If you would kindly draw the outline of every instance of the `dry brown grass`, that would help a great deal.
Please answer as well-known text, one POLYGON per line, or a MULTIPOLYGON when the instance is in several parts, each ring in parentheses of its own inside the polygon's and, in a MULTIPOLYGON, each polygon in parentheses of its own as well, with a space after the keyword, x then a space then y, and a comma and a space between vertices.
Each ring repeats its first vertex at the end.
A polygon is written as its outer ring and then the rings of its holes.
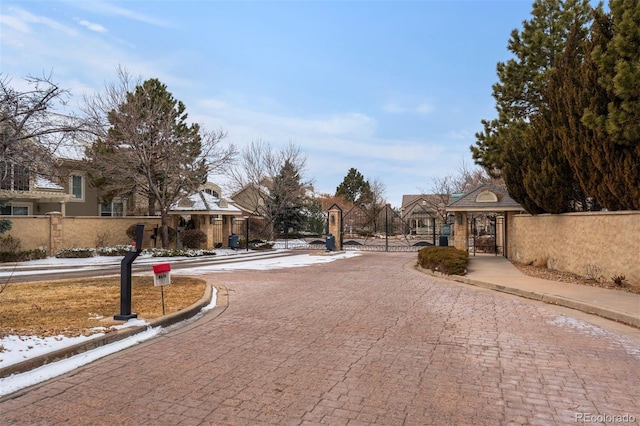
MULTIPOLYGON (((0 338, 9 334, 41 336, 41 337, 62 335, 73 336, 93 334, 91 329, 95 327, 108 327, 120 323, 113 320, 113 316, 120 313, 120 277, 104 277, 11 284, 0 296, 0 338)), ((183 309, 203 298, 206 283, 203 280, 189 277, 174 276, 170 285, 164 285, 165 313, 169 314, 183 309)), ((140 319, 151 320, 162 316, 162 305, 161 288, 153 286, 153 276, 133 276, 132 281, 132 312, 137 313, 140 319)))
POLYGON ((567 272, 557 271, 543 266, 529 265, 513 262, 514 265, 522 272, 526 275, 538 278, 561 282, 570 283, 603 288, 640 294, 640 286, 631 284, 621 285, 617 285, 612 281, 588 279, 588 278, 567 272))

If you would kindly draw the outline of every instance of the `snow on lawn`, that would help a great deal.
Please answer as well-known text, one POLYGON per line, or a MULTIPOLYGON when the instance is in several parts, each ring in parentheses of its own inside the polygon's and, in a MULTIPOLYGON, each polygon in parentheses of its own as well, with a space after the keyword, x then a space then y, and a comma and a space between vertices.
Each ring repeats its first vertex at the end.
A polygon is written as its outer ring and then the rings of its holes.
POLYGON ((252 270, 267 270, 285 268, 292 268, 308 266, 315 264, 326 263, 341 259, 357 256, 361 254, 357 252, 342 252, 329 255, 321 255, 307 254, 293 255, 284 257, 259 259, 243 262, 216 264, 185 269, 176 270, 173 274, 192 275, 206 274, 215 271, 252 270))
MULTIPOLYGON (((148 327, 146 331, 116 342, 55 362, 43 366, 27 372, 15 374, 4 378, 0 378, 0 397, 68 372, 74 369, 158 335, 162 331, 160 327, 153 328, 148 327)), ((0 368, 6 367, 43 354, 65 348, 103 335, 100 330, 96 330, 96 335, 77 337, 72 338, 61 336, 42 338, 30 336, 19 336, 11 335, 0 339, 0 368)), ((238 262, 181 269, 175 272, 183 275, 201 275, 216 271, 245 270, 263 270, 300 267, 358 256, 358 252, 341 252, 328 255, 316 255, 302 254, 269 259, 242 260, 238 262)), ((57 259, 60 264, 74 266, 87 266, 87 259, 57 259)), ((145 325, 145 321, 133 319, 118 328, 145 325)), ((208 311, 215 307, 216 296, 215 287, 211 303, 201 310, 208 311)), ((40 272, 47 273, 45 265, 52 264, 43 262, 52 258, 43 260, 40 264, 43 268, 40 272)), ((29 266, 38 265, 34 262, 28 262, 29 266)), ((153 258, 158 261, 167 259, 153 258)), ((97 258, 91 258, 92 263, 97 258)))
MULTIPOLYGON (((149 339, 159 334, 161 327, 149 328, 145 331, 134 335, 122 340, 52 363, 34 369, 23 373, 14 374, 5 378, 0 378, 0 396, 3 396, 63 374, 108 355, 127 348, 149 339)), ((60 343, 64 342, 64 338, 60 343)))

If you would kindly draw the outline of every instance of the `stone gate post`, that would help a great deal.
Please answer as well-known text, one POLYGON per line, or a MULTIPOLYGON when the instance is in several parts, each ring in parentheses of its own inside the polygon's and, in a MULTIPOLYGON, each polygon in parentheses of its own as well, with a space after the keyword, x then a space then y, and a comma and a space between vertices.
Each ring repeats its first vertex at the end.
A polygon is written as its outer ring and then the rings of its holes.
POLYGON ((467 250, 468 229, 467 218, 467 212, 456 212, 454 222, 454 245, 456 249, 463 250, 467 250))
POLYGON ((334 204, 328 211, 328 233, 333 235, 335 238, 335 247, 336 251, 342 251, 343 247, 342 228, 342 209, 338 206, 334 204))

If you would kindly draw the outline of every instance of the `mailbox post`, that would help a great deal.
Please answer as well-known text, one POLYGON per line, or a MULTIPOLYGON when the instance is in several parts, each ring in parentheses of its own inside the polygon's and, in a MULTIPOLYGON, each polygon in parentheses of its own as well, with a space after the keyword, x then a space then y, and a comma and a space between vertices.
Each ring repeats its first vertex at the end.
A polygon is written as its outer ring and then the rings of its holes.
POLYGON ((137 314, 131 312, 131 304, 132 294, 131 277, 132 263, 138 256, 142 250, 144 224, 137 224, 136 226, 135 245, 132 244, 132 250, 126 254, 121 262, 121 284, 120 307, 120 314, 114 316, 114 320, 120 320, 127 321, 133 318, 137 318, 137 314))

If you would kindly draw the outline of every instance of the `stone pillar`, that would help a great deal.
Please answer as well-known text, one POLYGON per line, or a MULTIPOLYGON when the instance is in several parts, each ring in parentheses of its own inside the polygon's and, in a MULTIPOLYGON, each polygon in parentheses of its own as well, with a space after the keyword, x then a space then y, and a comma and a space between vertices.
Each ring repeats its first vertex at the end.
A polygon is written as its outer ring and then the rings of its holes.
POLYGON ((53 255, 63 248, 64 241, 63 236, 63 214, 60 212, 49 212, 45 214, 48 215, 50 220, 50 227, 49 250, 49 254, 53 255))
POLYGON ((328 233, 333 235, 335 238, 335 247, 336 251, 342 251, 342 243, 343 245, 342 236, 342 210, 337 206, 335 205, 330 208, 328 212, 329 218, 328 233))
POLYGON ((454 245, 457 249, 466 251, 467 249, 468 228, 467 225, 467 212, 455 212, 454 225, 454 245))

